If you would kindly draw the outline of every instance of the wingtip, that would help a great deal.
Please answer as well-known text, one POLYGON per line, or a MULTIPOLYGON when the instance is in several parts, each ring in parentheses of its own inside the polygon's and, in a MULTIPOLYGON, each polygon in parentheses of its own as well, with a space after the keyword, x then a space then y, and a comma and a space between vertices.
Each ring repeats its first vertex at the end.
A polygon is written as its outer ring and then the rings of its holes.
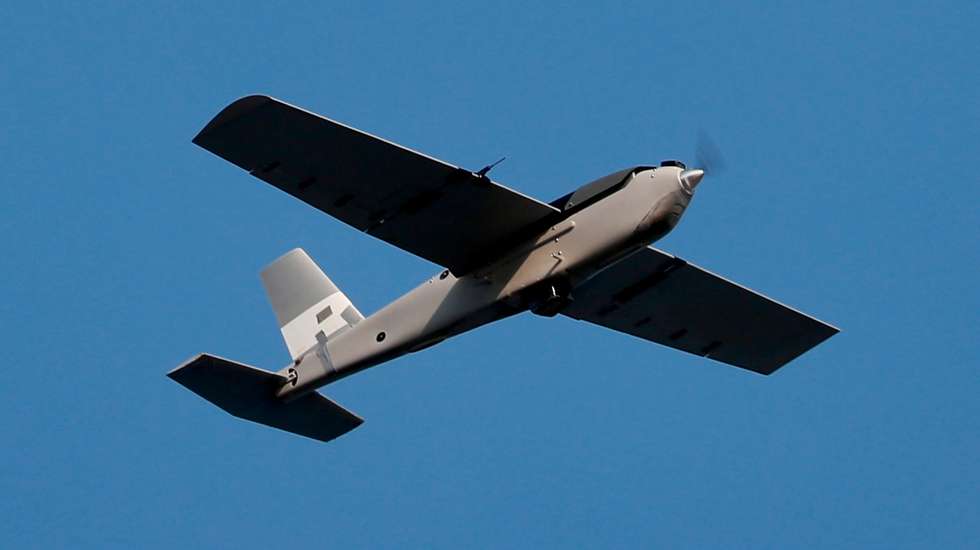
POLYGON ((206 124, 191 141, 195 144, 200 145, 203 137, 212 130, 229 122, 241 116, 245 113, 260 107, 269 102, 276 100, 270 96, 261 94, 250 94, 242 97, 234 101, 225 107, 206 124))
POLYGON ((177 379, 176 374, 184 368, 199 361, 202 357, 209 354, 203 353, 199 353, 192 356, 165 374, 167 377, 175 380, 177 379))

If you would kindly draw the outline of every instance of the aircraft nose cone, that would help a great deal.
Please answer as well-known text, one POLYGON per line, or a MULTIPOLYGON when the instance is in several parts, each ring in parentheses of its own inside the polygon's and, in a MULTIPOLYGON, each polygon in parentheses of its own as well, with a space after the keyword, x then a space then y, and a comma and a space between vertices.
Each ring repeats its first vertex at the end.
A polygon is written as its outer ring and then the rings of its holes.
POLYGON ((679 176, 681 184, 684 190, 690 193, 694 190, 703 178, 705 173, 702 169, 690 169, 682 171, 679 176))

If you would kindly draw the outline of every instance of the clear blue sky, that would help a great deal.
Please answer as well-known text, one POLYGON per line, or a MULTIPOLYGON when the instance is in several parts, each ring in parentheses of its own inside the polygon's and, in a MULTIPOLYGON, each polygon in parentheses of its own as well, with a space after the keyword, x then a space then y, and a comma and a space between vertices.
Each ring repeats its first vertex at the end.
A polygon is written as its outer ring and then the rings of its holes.
POLYGON ((0 540, 5 547, 526 547, 899 547, 964 548, 978 540, 980 236, 978 170, 980 159, 980 13, 975 2, 824 2, 805 8, 762 2, 604 5, 594 8, 544 3, 327 6, 320 4, 85 3, 73 8, 26 2, 0 8, 0 148, 4 186, 0 201, 2 357, 6 373, 0 386, 0 540), (844 332, 770 378, 755 375, 564 318, 517 317, 329 386, 324 392, 367 419, 360 429, 327 445, 232 419, 163 376, 191 354, 207 351, 274 370, 289 361, 256 272, 292 246, 304 246, 365 313, 376 310, 439 268, 355 231, 190 144, 192 136, 229 101, 255 92, 266 93, 471 169, 507 155, 493 175, 501 182, 547 201, 615 168, 693 156, 698 129, 708 130, 727 158, 727 172, 705 181, 682 224, 659 246, 841 327, 844 332))

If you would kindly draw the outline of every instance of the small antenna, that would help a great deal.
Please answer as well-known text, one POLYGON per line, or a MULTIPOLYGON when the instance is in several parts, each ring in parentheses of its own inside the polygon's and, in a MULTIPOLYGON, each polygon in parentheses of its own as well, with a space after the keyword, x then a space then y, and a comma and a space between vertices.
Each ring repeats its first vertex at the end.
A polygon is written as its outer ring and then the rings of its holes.
POLYGON ((474 174, 481 178, 486 178, 488 173, 496 166, 502 162, 507 158, 503 157, 498 160, 484 167, 474 174))

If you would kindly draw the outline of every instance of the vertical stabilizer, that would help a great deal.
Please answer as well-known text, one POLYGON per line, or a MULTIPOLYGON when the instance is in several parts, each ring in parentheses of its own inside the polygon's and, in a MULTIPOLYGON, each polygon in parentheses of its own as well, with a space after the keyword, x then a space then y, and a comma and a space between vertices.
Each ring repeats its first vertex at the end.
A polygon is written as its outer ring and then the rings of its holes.
POLYGON ((364 317, 351 302, 322 271, 304 250, 297 248, 285 254, 262 270, 261 278, 291 357, 296 360, 320 341, 326 341, 339 332, 361 321, 364 317))

